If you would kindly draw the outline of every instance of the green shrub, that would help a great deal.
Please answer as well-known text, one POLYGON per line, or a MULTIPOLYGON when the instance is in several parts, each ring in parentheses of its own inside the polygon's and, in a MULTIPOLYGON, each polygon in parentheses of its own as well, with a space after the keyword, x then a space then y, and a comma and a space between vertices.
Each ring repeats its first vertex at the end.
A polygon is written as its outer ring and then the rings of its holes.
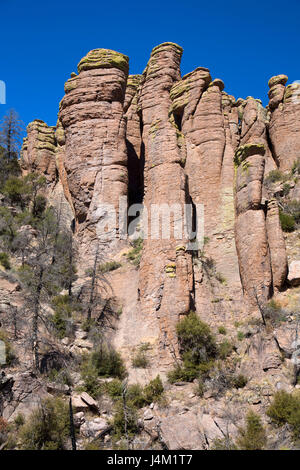
POLYGON ((132 242, 133 246, 133 248, 128 252, 126 256, 128 260, 132 262, 135 266, 139 266, 142 253, 143 244, 143 240, 142 238, 138 238, 132 242))
POLYGON ((299 224, 300 220, 300 201, 293 199, 294 200, 289 200, 289 201, 285 203, 284 209, 295 221, 295 223, 299 224))
POLYGON ((14 422, 15 424, 18 428, 24 425, 25 423, 25 418, 23 414, 22 413, 18 413, 18 415, 14 418, 14 422))
POLYGON ((57 312, 56 311, 51 320, 55 328, 57 333, 57 337, 61 339, 65 337, 66 335, 67 322, 66 321, 63 317, 61 313, 57 312))
MULTIPOLYGON (((113 432, 116 439, 120 439, 121 437, 125 435, 125 419, 124 406, 121 400, 116 403, 115 408, 115 412, 112 420, 113 432)), ((126 407, 126 424, 128 436, 131 437, 138 433, 139 429, 137 421, 137 417, 136 408, 132 407, 127 404, 126 407)))
POLYGON ((59 384, 67 385, 68 386, 72 386, 73 382, 70 374, 68 370, 64 368, 63 368, 59 370, 55 369, 51 369, 49 373, 48 372, 48 377, 50 382, 55 382, 59 384))
POLYGON ((200 377, 194 387, 194 392, 197 396, 202 397, 203 397, 205 391, 205 387, 203 381, 200 377))
POLYGON ((283 188, 283 196, 287 196, 289 193, 291 189, 291 188, 290 184, 286 183, 284 183, 283 188))
POLYGON ((81 325, 82 330, 86 332, 89 332, 92 328, 96 326, 96 320, 92 318, 88 318, 90 319, 85 319, 81 325))
POLYGON ((41 217, 45 210, 47 205, 47 199, 42 195, 37 195, 34 201, 32 212, 34 217, 41 217))
POLYGON ((271 418, 272 422, 278 426, 281 426, 287 423, 291 426, 294 439, 300 439, 300 394, 294 395, 290 394, 285 391, 278 391, 274 396, 271 404, 267 411, 267 415, 271 418))
POLYGON ((145 386, 144 390, 144 394, 146 402, 151 403, 158 400, 162 395, 164 391, 164 388, 161 379, 159 375, 157 375, 155 379, 151 380, 148 385, 145 386))
POLYGON ((195 312, 189 312, 191 313, 177 324, 176 328, 181 354, 183 355, 183 359, 187 358, 190 363, 197 364, 206 362, 211 358, 216 356, 217 350, 215 340, 208 325, 199 319, 195 312))
POLYGON ((11 267, 8 253, 2 252, 0 254, 0 264, 6 269, 10 269, 11 267))
POLYGON ((122 391, 123 387, 122 383, 119 379, 115 379, 110 382, 107 383, 105 387, 106 391, 111 398, 114 399, 120 398, 122 395, 122 391))
POLYGON ((291 172, 295 175, 300 174, 300 158, 296 159, 298 160, 295 160, 292 166, 291 172))
POLYGON ((91 354, 91 362, 95 367, 98 373, 98 376, 107 377, 116 377, 121 379, 125 377, 126 371, 123 361, 119 353, 113 349, 106 346, 102 346, 91 354))
MULTIPOLYGON (((110 349, 106 346, 99 347, 99 349, 84 357, 81 366, 81 377, 84 383, 84 390, 95 398, 100 395, 103 391, 102 387, 99 384, 98 377, 115 377, 120 379, 124 378, 126 374, 126 370, 121 357, 114 349, 110 349)), ((107 389, 108 393, 114 393, 112 390, 116 383, 113 384, 111 390, 107 389)))
POLYGON ((149 364, 149 362, 147 358, 145 353, 148 349, 147 346, 143 345, 139 347, 139 349, 135 355, 132 360, 132 366, 135 368, 147 368, 149 364))
POLYGON ((212 450, 238 450, 237 447, 229 436, 227 436, 222 439, 214 439, 213 443, 212 450))
POLYGON ((55 312, 51 319, 51 321, 56 331, 58 337, 61 339, 66 336, 67 333, 68 319, 71 318, 74 310, 79 308, 79 305, 68 295, 56 295, 52 300, 52 306, 55 312))
POLYGON ((264 314, 265 320, 272 322, 270 323, 275 325, 281 322, 282 322, 286 321, 287 317, 287 316, 286 312, 282 309, 280 304, 275 299, 271 299, 264 308, 264 314))
POLYGON ((265 430, 262 424, 259 416, 252 411, 249 411, 246 417, 246 428, 239 428, 239 436, 237 440, 237 444, 240 450, 262 450, 266 446, 267 438, 265 430))
POLYGON ((96 441, 92 441, 88 443, 85 446, 84 450, 89 451, 99 451, 100 449, 100 442, 96 441))
POLYGON ((5 345, 5 353, 6 357, 5 358, 6 362, 5 365, 9 366, 13 364, 16 359, 16 355, 15 355, 11 344, 8 338, 8 334, 2 329, 0 329, 0 341, 3 341, 5 345))
POLYGON ((4 185, 2 189, 3 194, 9 199, 12 204, 19 204, 23 208, 24 208, 29 199, 30 187, 25 181, 25 179, 13 176, 8 178, 4 185))
POLYGON ((81 368, 81 378, 84 384, 83 389, 85 391, 90 394, 93 398, 97 398, 101 393, 101 389, 99 385, 98 378, 98 371, 94 364, 93 365, 89 357, 86 357, 83 362, 81 368))
POLYGON ((219 334, 226 335, 227 333, 227 331, 225 327, 224 326, 220 326, 218 329, 219 334))
POLYGON ((245 335, 242 331, 238 331, 237 333, 237 337, 238 341, 242 341, 245 337, 245 335))
POLYGON ((245 387, 248 381, 247 376, 246 378, 243 374, 239 374, 239 375, 233 377, 232 379, 232 383, 233 387, 237 388, 237 389, 245 387))
POLYGON ((100 265, 99 268, 99 272, 104 273, 106 273, 117 269, 121 267, 123 265, 119 262, 115 261, 110 261, 100 265))
POLYGON ((234 345, 229 341, 227 339, 220 343, 219 347, 218 356, 222 359, 224 360, 225 359, 231 354, 234 349, 234 345))
POLYGON ((66 449, 66 444, 69 434, 69 412, 68 405, 60 398, 48 398, 43 401, 38 409, 33 411, 20 431, 21 448, 24 450, 62 450, 66 449))
POLYGON ((200 376, 204 376, 212 366, 213 362, 212 360, 216 357, 218 351, 214 337, 208 325, 199 319, 195 312, 190 312, 190 314, 183 319, 177 324, 176 328, 180 350, 183 361, 183 365, 176 364, 173 370, 169 371, 168 376, 169 383, 174 383, 178 381, 192 381, 200 376))
POLYGON ((279 212, 279 216, 282 229, 285 232, 291 232, 295 230, 295 220, 293 216, 284 212, 281 209, 279 212))
POLYGON ((138 408, 137 409, 141 408, 145 406, 147 402, 146 402, 144 394, 144 390, 140 384, 133 384, 129 386, 128 387, 126 397, 127 398, 127 402, 132 409, 138 408))
POLYGON ((189 382, 194 380, 196 374, 197 377, 197 370, 196 372, 192 374, 192 379, 189 375, 183 366, 177 365, 175 365, 174 368, 167 373, 168 380, 171 384, 182 381, 186 381, 189 382))
POLYGON ((227 284, 227 280, 226 279, 221 273, 217 272, 216 274, 216 278, 220 283, 225 285, 227 284))
POLYGON ((265 180, 266 183, 273 183, 277 182, 282 181, 285 179, 285 175, 279 170, 277 169, 270 171, 266 177, 265 180))

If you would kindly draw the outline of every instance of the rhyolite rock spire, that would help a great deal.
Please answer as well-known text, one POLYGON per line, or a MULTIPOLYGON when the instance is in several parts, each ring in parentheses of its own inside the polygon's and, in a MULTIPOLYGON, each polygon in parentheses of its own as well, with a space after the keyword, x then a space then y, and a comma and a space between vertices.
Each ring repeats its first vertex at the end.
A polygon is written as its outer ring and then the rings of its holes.
MULTIPOLYGON (((127 173, 127 157, 125 137, 126 128, 123 108, 128 70, 128 57, 117 52, 104 49, 95 49, 87 54, 78 64, 78 75, 74 74, 65 84, 65 95, 60 104, 59 118, 65 133, 65 151, 64 166, 67 176, 69 190, 72 197, 76 217, 77 229, 87 242, 93 240, 97 243, 97 224, 103 216, 103 210, 98 208, 103 204, 113 204, 118 214, 119 206, 119 197, 127 195, 128 178, 127 173)), ((105 238, 107 242, 114 240, 115 232, 105 238)))
MULTIPOLYGON (((170 95, 170 91, 173 85, 180 77, 180 64, 182 49, 178 45, 171 43, 165 43, 153 49, 149 62, 143 75, 139 99, 139 104, 143 125, 142 137, 145 148, 145 167, 144 171, 145 193, 144 204, 148 211, 148 228, 152 227, 154 215, 151 211, 154 204, 160 205, 168 204, 170 208, 174 204, 179 204, 183 212, 184 203, 189 199, 186 190, 186 177, 182 164, 182 155, 180 145, 180 134, 174 122, 170 119, 169 112, 172 103, 170 95)), ((151 238, 151 234, 144 242, 140 273, 140 289, 141 311, 144 317, 156 318, 159 326, 159 350, 162 360, 167 357, 169 361, 176 352, 176 340, 175 327, 181 315, 188 313, 191 306, 192 276, 192 265, 190 255, 186 253, 185 248, 187 241, 183 235, 178 239, 172 231, 170 239, 163 239, 161 235, 156 240, 151 238)), ((174 227, 174 214, 170 229, 174 227)))
POLYGON ((141 232, 148 235, 143 242, 140 269, 132 267, 124 285, 119 277, 114 287, 116 297, 120 293, 123 309, 118 342, 126 352, 141 343, 149 343, 153 349, 153 369, 165 372, 178 353, 175 327, 178 320, 192 309, 210 324, 221 324, 237 313, 245 319, 257 311, 257 301, 266 302, 274 292, 284 287, 287 275, 287 259, 277 202, 264 188, 265 177, 275 168, 288 172, 300 154, 300 123, 299 84, 287 85, 286 75, 274 76, 269 82, 269 105, 265 109, 260 100, 250 97, 238 100, 225 92, 223 80, 211 77, 208 68, 200 67, 182 77, 180 71, 182 48, 175 43, 164 43, 154 48, 143 75, 128 75, 128 57, 118 52, 102 49, 91 50, 78 64, 78 73, 73 73, 65 85, 65 95, 60 103, 59 118, 55 129, 37 120, 30 124, 23 148, 22 165, 24 172, 37 171, 45 175, 50 188, 59 188, 75 221, 75 236, 78 240, 81 253, 88 264, 98 240, 105 242, 105 255, 123 260, 122 253, 130 248, 129 242, 118 240, 118 219, 114 230, 103 237, 97 231, 97 224, 104 216, 103 203, 113 204, 118 215, 120 197, 128 198, 130 204, 143 202, 148 215, 140 225, 141 232), (177 235, 173 231, 176 217, 172 214, 172 204, 183 207, 185 203, 192 204, 195 218, 197 206, 203 204, 205 246, 189 251, 188 234, 177 235), (167 205, 171 211, 171 235, 168 240, 160 233, 150 234, 155 215, 152 211, 153 206, 167 205), (133 322, 135 334, 130 334, 133 322))
POLYGON ((269 108, 271 113, 270 117, 269 132, 270 139, 272 146, 274 159, 281 170, 290 170, 293 164, 300 156, 300 141, 299 137, 300 127, 300 83, 295 83, 285 86, 289 77, 283 75, 279 75, 269 79, 269 108))
POLYGON ((21 167, 25 173, 32 172, 37 172, 44 175, 49 183, 56 181, 56 168, 55 155, 56 149, 55 128, 49 126, 43 121, 36 119, 27 126, 27 136, 24 140, 22 150, 21 167))

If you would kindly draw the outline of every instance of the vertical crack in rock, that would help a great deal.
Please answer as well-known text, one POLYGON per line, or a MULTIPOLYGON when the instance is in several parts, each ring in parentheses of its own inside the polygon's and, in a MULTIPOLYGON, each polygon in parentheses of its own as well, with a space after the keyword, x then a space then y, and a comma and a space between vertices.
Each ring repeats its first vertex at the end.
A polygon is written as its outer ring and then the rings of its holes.
POLYGON ((130 75, 128 78, 124 106, 125 117, 127 121, 126 130, 126 143, 128 159, 128 197, 129 205, 136 203, 142 203, 143 199, 143 164, 144 166, 142 149, 141 126, 141 120, 138 111, 138 90, 142 75, 130 75))

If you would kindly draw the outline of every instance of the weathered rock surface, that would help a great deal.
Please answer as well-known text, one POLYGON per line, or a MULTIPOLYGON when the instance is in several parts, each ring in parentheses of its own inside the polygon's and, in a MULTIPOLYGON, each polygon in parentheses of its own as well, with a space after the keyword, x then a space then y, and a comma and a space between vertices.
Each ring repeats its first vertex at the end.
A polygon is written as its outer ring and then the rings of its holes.
POLYGON ((48 182, 54 182, 56 179, 56 167, 55 154, 56 150, 55 129, 54 127, 49 127, 47 124, 40 120, 35 120, 27 126, 27 137, 23 144, 22 153, 21 166, 25 174, 31 172, 37 172, 45 176, 48 182))
MULTIPOLYGON (((255 325, 249 323, 252 314, 257 312, 257 298, 262 306, 276 293, 283 290, 287 277, 287 261, 285 241, 280 224, 277 199, 282 193, 282 186, 272 195, 264 186, 265 176, 273 169, 290 170, 299 152, 299 105, 295 100, 296 86, 285 87, 287 77, 280 76, 270 80, 269 107, 265 109, 259 100, 250 97, 236 100, 225 92, 222 80, 212 78, 208 69, 199 67, 182 78, 180 74, 181 47, 172 43, 164 43, 154 48, 143 75, 128 75, 128 58, 122 54, 104 49, 95 49, 80 61, 77 74, 73 74, 65 85, 65 95, 60 105, 59 119, 54 129, 39 121, 30 124, 23 148, 22 166, 25 173, 36 171, 47 176, 47 197, 57 205, 62 200, 68 210, 63 217, 70 224, 75 217, 74 231, 81 257, 80 271, 88 267, 98 241, 104 244, 105 253, 123 266, 107 274, 111 290, 123 311, 109 337, 124 359, 131 383, 145 384, 159 373, 163 380, 179 355, 176 331, 177 321, 192 309, 217 332, 220 324, 228 329, 228 339, 235 344, 236 373, 244 374, 250 381, 245 388, 229 390, 219 400, 212 383, 200 400, 192 387, 181 381, 171 386, 173 398, 163 411, 156 404, 140 413, 141 426, 170 449, 207 449, 213 447, 214 441, 236 433, 249 406, 259 409, 267 406, 270 396, 280 387, 290 390, 289 366, 282 363, 282 352, 290 362, 294 351, 294 323, 290 328, 279 326, 271 333, 266 333, 258 316, 255 325), (107 213, 102 204, 112 204, 118 217, 120 197, 131 204, 144 202, 144 219, 139 223, 140 234, 148 233, 143 242, 140 266, 135 266, 127 260, 129 244, 119 239, 118 218, 115 225, 105 233, 97 231, 107 213), (192 245, 194 233, 173 233, 180 216, 171 212, 179 207, 182 216, 184 204, 192 204, 193 219, 204 211, 204 244, 192 245), (134 368, 131 361, 141 344, 147 344, 148 368, 134 368), (170 238, 165 237, 156 221, 163 203, 167 212, 161 217, 166 221, 171 208, 170 238), (226 414, 230 402, 239 415, 227 419, 226 414), (242 331, 235 331, 238 322, 243 322, 242 331), (242 338, 240 342, 235 339, 239 332, 242 338)), ((106 418, 89 419, 91 410, 99 414, 98 403, 85 393, 72 396, 76 427, 80 429, 81 438, 94 439, 108 427, 106 418)), ((78 328, 73 339, 64 342, 74 356, 93 351, 91 337, 78 328)), ((291 262, 288 281, 293 286, 299 285, 298 267, 291 262)), ((49 385, 34 392, 38 396, 68 392, 49 385)), ((5 398, 7 417, 15 411, 17 400, 5 398)), ((74 294, 78 293, 83 283, 83 276, 74 287, 74 294)), ((292 191, 297 195, 297 181, 292 191)))
POLYGON ((298 137, 300 129, 300 83, 291 84, 285 87, 288 77, 284 75, 280 75, 271 78, 269 82, 270 89, 269 94, 270 101, 269 106, 271 112, 269 128, 269 134, 272 145, 274 158, 281 171, 290 170, 293 164, 300 156, 300 142, 298 137))
POLYGON ((59 118, 65 131, 65 150, 64 167, 67 175, 68 185, 75 210, 77 229, 87 242, 96 241, 98 236, 109 241, 113 240, 118 227, 112 227, 112 233, 105 234, 104 229, 97 235, 97 223, 101 222, 107 211, 103 205, 111 203, 118 213, 119 207, 119 197, 127 195, 128 178, 127 173, 127 158, 125 138, 126 129, 123 108, 128 70, 128 57, 116 52, 104 49, 97 49, 89 52, 78 64, 78 74, 67 81, 65 85, 66 94, 60 104, 59 118))
POLYGON ((291 285, 296 286, 300 285, 300 261, 292 261, 290 265, 289 266, 288 281, 291 285))
POLYGON ((191 257, 185 251, 186 240, 183 233, 183 223, 181 223, 181 235, 173 232, 175 216, 171 215, 170 232, 170 239, 161 238, 159 222, 155 226, 155 219, 159 212, 156 208, 153 214, 154 205, 159 205, 163 204, 171 206, 175 204, 179 207, 179 211, 183 211, 184 204, 187 199, 186 186, 186 179, 182 165, 182 159, 176 126, 169 117, 169 111, 171 104, 170 91, 173 84, 180 76, 180 61, 183 49, 172 43, 166 43, 154 48, 142 79, 139 102, 143 124, 143 132, 142 137, 145 148, 145 159, 144 182, 145 193, 144 204, 148 212, 148 220, 149 238, 144 240, 140 271, 140 298, 141 312, 144 317, 150 317, 159 324, 159 349, 161 356, 161 360, 166 359, 170 362, 172 353, 176 348, 175 326, 180 316, 187 313, 191 306, 192 272, 191 257), (169 303, 172 295, 173 302, 169 303))

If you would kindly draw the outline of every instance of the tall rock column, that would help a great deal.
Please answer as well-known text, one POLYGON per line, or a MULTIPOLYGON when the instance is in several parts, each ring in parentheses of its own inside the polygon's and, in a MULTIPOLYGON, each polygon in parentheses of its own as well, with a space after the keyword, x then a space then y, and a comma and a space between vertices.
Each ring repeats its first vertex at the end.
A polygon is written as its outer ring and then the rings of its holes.
POLYGON ((27 136, 24 140, 21 159, 21 167, 24 173, 35 172, 44 175, 48 183, 55 183, 57 178, 56 169, 55 153, 56 151, 55 128, 49 126, 44 122, 40 120, 36 120, 28 124, 27 129, 27 136))
MULTIPOLYGON (((236 163, 242 162, 240 167, 237 171, 238 179, 242 184, 249 185, 241 189, 237 194, 237 217, 240 210, 239 200, 244 197, 248 190, 248 199, 250 194, 256 184, 256 190, 261 191, 261 206, 257 203, 249 206, 257 210, 260 206, 264 211, 265 227, 266 237, 270 253, 271 269, 271 278, 270 293, 274 290, 280 290, 283 286, 285 282, 287 273, 287 260, 284 239, 279 218, 279 213, 276 200, 273 199, 269 200, 269 196, 263 185, 258 180, 250 182, 249 178, 252 178, 250 167, 258 163, 258 159, 254 160, 253 157, 248 161, 247 156, 244 160, 238 157, 236 163)), ((260 101, 250 97, 242 103, 241 114, 241 134, 240 138, 241 150, 241 156, 244 148, 251 152, 248 147, 262 146, 263 149, 264 167, 263 177, 276 168, 276 164, 269 146, 268 135, 267 137, 268 121, 267 110, 263 107, 260 101)), ((255 234, 257 228, 249 222, 249 225, 255 234)), ((250 218, 255 216, 250 212, 247 212, 250 218)), ((258 169, 255 178, 260 176, 258 169)), ((243 261, 240 257, 240 263, 243 261)), ((259 268, 257 273, 259 276, 259 268)))
POLYGON ((195 306, 197 311, 202 318, 210 323, 221 322, 236 309, 233 302, 239 302, 242 295, 234 237, 234 200, 233 185, 234 171, 233 160, 234 150, 230 130, 229 115, 231 111, 233 98, 223 93, 224 83, 219 79, 212 80, 208 69, 201 67, 186 75, 172 87, 171 96, 173 101, 171 109, 183 142, 186 157, 185 166, 189 194, 195 206, 202 204, 204 209, 204 234, 206 243, 198 256, 194 253, 195 306), (224 299, 223 304, 219 303, 220 298, 224 299))
POLYGON ((256 296, 260 301, 264 302, 270 297, 272 290, 272 278, 270 252, 268 243, 264 208, 262 204, 262 184, 264 175, 265 161, 265 149, 263 144, 249 144, 239 147, 235 154, 236 176, 236 244, 239 261, 241 279, 244 291, 247 297, 254 303, 256 296))
POLYGON ((72 210, 72 200, 68 196, 62 175, 61 169, 60 158, 62 146, 61 145, 61 128, 56 128, 48 125, 40 120, 36 120, 27 125, 27 136, 23 143, 20 162, 23 174, 34 173, 45 176, 47 184, 44 190, 49 205, 55 207, 60 215, 60 220, 65 229, 70 229, 74 218, 74 213, 72 210))
POLYGON ((115 229, 105 235, 97 233, 97 224, 108 214, 101 208, 101 204, 112 204, 118 215, 119 205, 119 196, 127 196, 127 158, 125 138, 126 129, 123 108, 128 70, 128 57, 116 52, 104 49, 96 49, 89 52, 78 64, 78 75, 74 74, 65 84, 65 95, 60 104, 59 118, 65 131, 65 159, 64 164, 68 181, 68 185, 74 206, 78 233, 82 237, 88 253, 90 242, 97 242, 98 237, 107 243, 107 247, 112 247, 116 238, 115 229))
POLYGON ((265 149, 265 173, 266 175, 272 170, 276 169, 276 164, 274 160, 269 146, 267 133, 268 123, 268 114, 266 109, 262 105, 260 100, 249 97, 242 103, 242 117, 240 141, 240 145, 244 145, 248 143, 254 143, 263 144, 265 149))
POLYGON ((279 168, 283 171, 291 169, 294 162, 300 158, 300 141, 299 137, 300 129, 300 83, 295 83, 285 87, 288 77, 284 75, 279 75, 269 79, 269 85, 270 89, 269 94, 269 108, 271 112, 269 131, 270 139, 272 144, 273 154, 279 168))
POLYGON ((143 77, 139 100, 143 124, 143 141, 145 148, 145 194, 144 205, 148 212, 149 237, 144 242, 140 271, 140 290, 141 310, 150 329, 154 322, 158 327, 157 331, 159 343, 160 366, 170 364, 173 360, 173 354, 177 353, 175 326, 181 315, 188 313, 191 304, 192 282, 192 272, 191 259, 185 250, 186 241, 184 234, 179 236, 174 234, 173 229, 176 216, 171 214, 171 238, 163 238, 162 232, 156 234, 150 230, 158 214, 157 208, 164 204, 172 210, 172 204, 180 205, 182 221, 184 205, 187 200, 185 175, 182 166, 180 146, 176 127, 169 117, 169 109, 171 105, 170 90, 175 81, 180 78, 180 63, 182 50, 178 45, 171 43, 165 43, 153 49, 152 53, 143 77))

